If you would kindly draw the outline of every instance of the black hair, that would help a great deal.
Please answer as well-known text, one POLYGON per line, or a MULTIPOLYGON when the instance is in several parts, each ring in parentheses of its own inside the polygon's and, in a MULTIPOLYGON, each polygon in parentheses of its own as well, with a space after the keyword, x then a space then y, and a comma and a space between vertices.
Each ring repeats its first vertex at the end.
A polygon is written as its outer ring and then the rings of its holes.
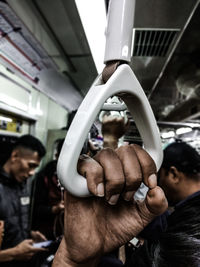
POLYGON ((35 137, 31 135, 27 134, 28 135, 24 135, 19 138, 14 145, 12 150, 17 149, 15 148, 21 147, 34 151, 38 152, 39 157, 41 158, 45 155, 46 151, 45 147, 43 145, 40 140, 35 137))
POLYGON ((200 214, 199 210, 200 204, 200 196, 198 195, 187 201, 175 210, 169 217, 167 230, 162 234, 160 239, 159 244, 155 252, 154 262, 153 266, 156 267, 199 267, 200 265, 200 214))
POLYGON ((57 155, 59 156, 63 145, 65 139, 64 138, 62 139, 58 139, 57 142, 57 149, 56 147, 57 151, 57 155))
POLYGON ((186 143, 184 142, 176 142, 167 146, 164 150, 164 157, 163 162, 161 167, 167 170, 172 166, 174 166, 180 171, 187 174, 195 174, 200 173, 200 156, 198 152, 192 147, 186 143))
POLYGON ((94 125, 96 124, 93 124, 90 130, 90 138, 96 138, 99 134, 98 128, 94 125))

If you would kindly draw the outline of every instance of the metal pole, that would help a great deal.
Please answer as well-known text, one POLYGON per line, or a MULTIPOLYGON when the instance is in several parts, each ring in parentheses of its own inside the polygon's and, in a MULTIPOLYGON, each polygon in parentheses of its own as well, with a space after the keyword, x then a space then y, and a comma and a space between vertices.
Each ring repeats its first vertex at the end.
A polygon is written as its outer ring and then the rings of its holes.
POLYGON ((104 63, 107 63, 108 61, 119 60, 129 62, 131 61, 132 36, 133 30, 134 17, 135 9, 135 0, 110 0, 109 4, 108 13, 106 33, 106 43, 104 59, 104 63))

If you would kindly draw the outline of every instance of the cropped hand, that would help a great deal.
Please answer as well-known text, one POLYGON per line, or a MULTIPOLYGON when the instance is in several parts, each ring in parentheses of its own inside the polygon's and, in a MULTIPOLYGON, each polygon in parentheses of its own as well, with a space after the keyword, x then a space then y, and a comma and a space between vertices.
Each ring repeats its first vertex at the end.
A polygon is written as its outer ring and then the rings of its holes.
POLYGON ((32 258, 35 254, 39 252, 46 251, 46 249, 44 248, 37 248, 33 247, 33 240, 31 239, 26 239, 20 243, 14 248, 12 249, 15 249, 15 255, 14 259, 17 260, 28 260, 32 258))
POLYGON ((61 201, 57 204, 53 206, 52 207, 52 212, 53 214, 57 214, 62 211, 64 210, 64 201, 63 200, 61 201))
POLYGON ((89 191, 95 196, 88 198, 77 198, 68 193, 65 194, 65 226, 64 237, 58 250, 52 267, 87 266, 96 266, 99 258, 104 254, 117 248, 126 243, 141 232, 147 224, 151 222, 155 217, 163 213, 167 207, 167 201, 161 188, 157 186, 156 173, 156 167, 151 157, 140 147, 136 145, 131 145, 127 146, 122 146, 115 151, 111 149, 104 149, 97 154, 94 159, 82 157, 78 165, 79 172, 86 177, 89 191), (140 185, 142 181, 150 188, 144 202, 135 202, 133 198, 134 194, 140 185))
POLYGON ((110 116, 105 115, 103 118, 102 123, 102 133, 104 140, 104 147, 110 147, 114 149, 117 148, 118 140, 118 139, 124 135, 127 130, 129 126, 129 120, 126 124, 123 117, 115 117, 110 115, 110 116))
POLYGON ((48 240, 46 238, 41 232, 37 231, 31 231, 31 236, 34 242, 40 242, 48 240))

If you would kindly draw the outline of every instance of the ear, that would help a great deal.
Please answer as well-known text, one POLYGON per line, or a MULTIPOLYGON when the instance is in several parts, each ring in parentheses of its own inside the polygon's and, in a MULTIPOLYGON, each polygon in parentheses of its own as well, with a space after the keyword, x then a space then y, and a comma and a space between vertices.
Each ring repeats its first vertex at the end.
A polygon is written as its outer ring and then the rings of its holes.
POLYGON ((169 170, 170 176, 174 183, 176 183, 176 184, 180 182, 180 173, 176 167, 175 166, 171 166, 169 170))
POLYGON ((11 161, 11 162, 15 162, 19 157, 19 151, 17 150, 13 150, 10 157, 11 161))

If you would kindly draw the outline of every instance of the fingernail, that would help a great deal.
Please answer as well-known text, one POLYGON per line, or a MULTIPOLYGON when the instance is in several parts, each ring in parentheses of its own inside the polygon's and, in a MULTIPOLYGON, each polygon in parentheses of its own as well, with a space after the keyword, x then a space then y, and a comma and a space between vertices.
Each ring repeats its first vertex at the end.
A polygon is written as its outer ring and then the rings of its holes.
POLYGON ((117 202, 119 198, 119 195, 121 194, 115 194, 117 195, 112 195, 109 200, 108 203, 111 205, 115 205, 117 202))
POLYGON ((133 198, 134 191, 129 191, 125 193, 124 196, 124 200, 129 201, 133 198))
POLYGON ((149 188, 153 188, 156 187, 157 183, 157 176, 155 174, 151 174, 148 179, 149 188))
POLYGON ((97 187, 97 196, 102 197, 104 196, 104 184, 103 183, 99 183, 97 187))

